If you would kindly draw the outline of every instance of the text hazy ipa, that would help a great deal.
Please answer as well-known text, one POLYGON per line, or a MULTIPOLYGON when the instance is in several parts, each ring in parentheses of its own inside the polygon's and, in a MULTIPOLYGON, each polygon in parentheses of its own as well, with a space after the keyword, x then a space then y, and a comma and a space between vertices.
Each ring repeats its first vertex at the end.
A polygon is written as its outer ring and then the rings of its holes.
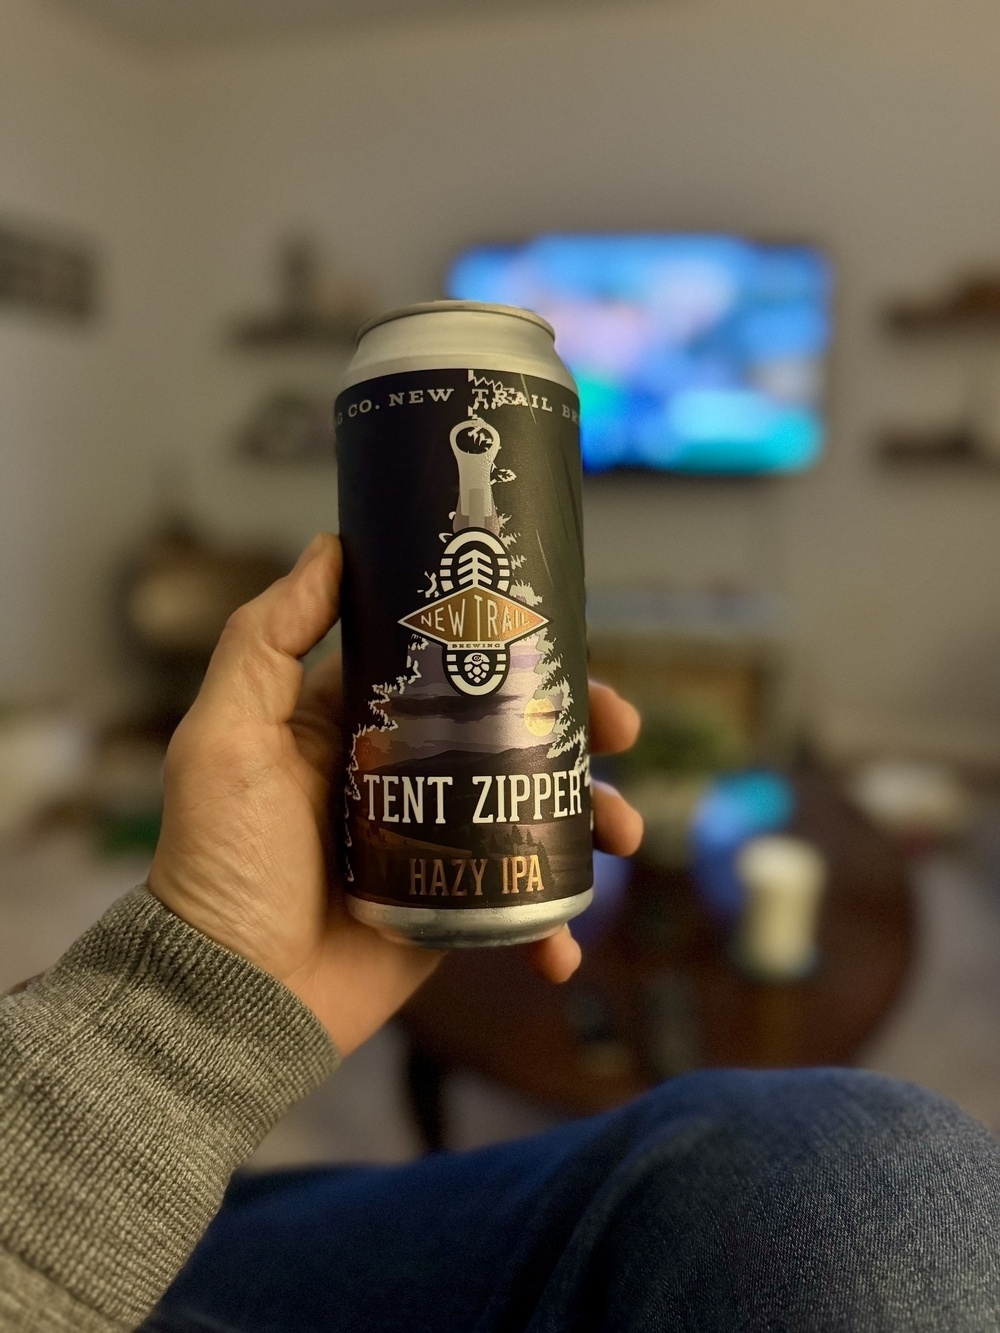
POLYGON ((340 471, 340 523, 345 555, 343 626, 347 755, 344 853, 350 909, 356 917, 383 930, 438 948, 515 943, 542 937, 585 908, 592 895, 588 714, 580 493, 579 404, 573 379, 555 353, 552 329, 526 310, 453 301, 411 307, 365 325, 335 409, 340 471))

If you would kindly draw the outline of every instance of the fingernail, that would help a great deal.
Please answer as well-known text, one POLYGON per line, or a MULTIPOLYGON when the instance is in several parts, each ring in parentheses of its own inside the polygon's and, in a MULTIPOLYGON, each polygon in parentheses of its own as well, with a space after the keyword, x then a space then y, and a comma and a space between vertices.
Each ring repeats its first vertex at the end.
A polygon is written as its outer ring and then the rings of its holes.
POLYGON ((312 561, 323 548, 326 534, 321 532, 316 534, 302 552, 293 568, 292 573, 299 571, 312 561))

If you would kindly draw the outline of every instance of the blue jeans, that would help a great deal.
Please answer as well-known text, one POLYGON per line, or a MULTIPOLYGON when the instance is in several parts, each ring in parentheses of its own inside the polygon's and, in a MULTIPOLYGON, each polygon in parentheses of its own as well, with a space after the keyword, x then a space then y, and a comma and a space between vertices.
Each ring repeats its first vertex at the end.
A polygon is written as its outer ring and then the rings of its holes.
POLYGON ((237 1178, 217 1219, 145 1328, 163 1333, 474 1333, 628 1333, 756 1331, 799 1333, 1000 1330, 1000 1143, 952 1103, 915 1086, 854 1070, 820 1069, 776 1072, 704 1071, 677 1078, 617 1112, 567 1124, 538 1137, 467 1154, 438 1154, 401 1167, 346 1167, 237 1178))

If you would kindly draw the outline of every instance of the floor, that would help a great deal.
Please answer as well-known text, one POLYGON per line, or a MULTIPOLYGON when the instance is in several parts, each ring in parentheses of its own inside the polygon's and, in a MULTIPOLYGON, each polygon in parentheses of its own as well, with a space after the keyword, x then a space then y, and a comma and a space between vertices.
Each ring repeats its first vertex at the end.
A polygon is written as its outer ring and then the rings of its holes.
MULTIPOLYGON (((913 867, 922 943, 900 1003, 858 1059, 861 1066, 917 1082, 948 1095, 1000 1136, 1000 806, 988 812, 961 852, 934 856, 913 867)), ((119 894, 143 878, 146 860, 141 856, 100 857, 80 830, 67 829, 11 842, 0 849, 0 991, 43 969, 119 894)), ((319 1161, 405 1161, 419 1150, 401 1095, 401 1042, 391 1026, 351 1057, 325 1087, 294 1109, 260 1147, 252 1165, 260 1168, 319 1161)), ((447 1091, 451 1146, 464 1148, 529 1134, 555 1122, 551 1113, 471 1077, 454 1077, 447 1091)))

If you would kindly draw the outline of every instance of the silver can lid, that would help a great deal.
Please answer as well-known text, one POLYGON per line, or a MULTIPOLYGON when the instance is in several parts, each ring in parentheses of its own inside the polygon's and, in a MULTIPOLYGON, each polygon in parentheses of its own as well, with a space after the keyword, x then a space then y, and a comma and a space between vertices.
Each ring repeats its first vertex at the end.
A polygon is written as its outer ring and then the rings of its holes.
POLYGON ((395 309, 370 319, 359 328, 355 336, 355 347, 359 344, 363 337, 374 328, 391 321, 415 315, 436 313, 471 312, 508 316, 521 319, 539 326, 555 340, 555 331, 549 323, 536 313, 520 307, 461 300, 439 300, 430 302, 418 303, 395 309))

